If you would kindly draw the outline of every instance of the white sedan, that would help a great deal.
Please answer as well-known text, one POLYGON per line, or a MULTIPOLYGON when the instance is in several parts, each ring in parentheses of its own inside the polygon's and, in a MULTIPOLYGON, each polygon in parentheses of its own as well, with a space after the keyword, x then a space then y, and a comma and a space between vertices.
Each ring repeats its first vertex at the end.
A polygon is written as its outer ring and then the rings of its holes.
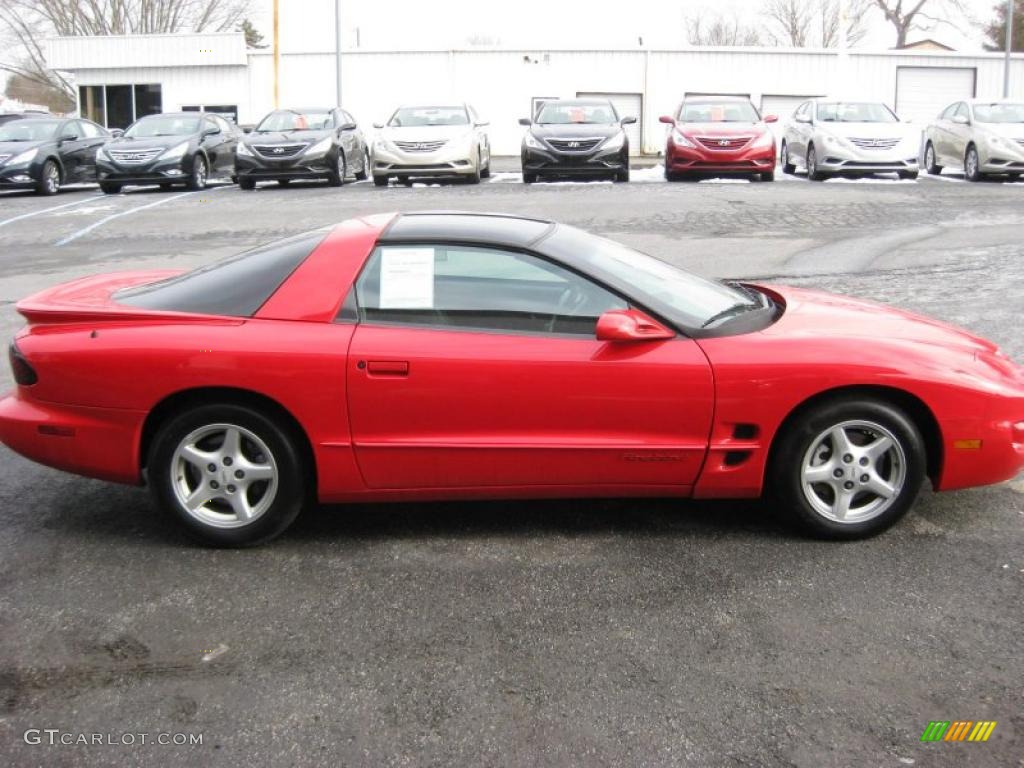
POLYGON ((794 174, 799 166, 805 168, 810 179, 821 180, 833 175, 859 175, 877 173, 896 173, 904 179, 917 178, 919 171, 920 130, 899 120, 895 113, 880 102, 849 102, 819 99, 812 99, 799 106, 786 126, 780 149, 780 162, 784 173, 794 174))

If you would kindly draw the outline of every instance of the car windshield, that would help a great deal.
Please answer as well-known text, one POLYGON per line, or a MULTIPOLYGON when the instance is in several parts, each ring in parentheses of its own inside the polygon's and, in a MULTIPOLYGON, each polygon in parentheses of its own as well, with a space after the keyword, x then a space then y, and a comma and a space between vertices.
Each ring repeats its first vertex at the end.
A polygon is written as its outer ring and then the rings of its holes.
POLYGON ((699 102, 684 102, 680 110, 680 121, 692 123, 751 123, 760 121, 760 117, 756 109, 749 102, 737 101, 701 101, 699 102))
POLYGON ((397 109, 387 125, 391 127, 457 126, 469 124, 469 119, 466 109, 461 106, 426 106, 422 107, 404 107, 397 109))
POLYGON ((612 124, 618 122, 617 116, 612 105, 605 103, 592 104, 567 102, 547 102, 540 110, 535 121, 540 124, 612 124))
POLYGON ((819 103, 817 109, 817 120, 824 122, 875 123, 894 123, 898 122, 897 116, 882 103, 853 103, 837 102, 835 103, 819 103))
POLYGON ((974 109, 975 118, 978 122, 989 123, 1024 123, 1024 103, 994 103, 990 104, 975 104, 974 109))
POLYGON ((48 140, 54 136, 60 124, 59 120, 44 120, 22 119, 3 124, 0 128, 0 141, 11 142, 27 142, 48 140))
POLYGON ((141 119, 132 125, 125 131, 124 136, 131 138, 147 138, 163 136, 191 135, 199 131, 200 117, 169 115, 158 115, 141 119))
POLYGON ((332 116, 330 111, 307 111, 285 110, 270 113, 260 123, 254 131, 259 132, 300 131, 310 130, 314 131, 332 128, 332 116))
POLYGON ((607 284, 639 299, 646 299, 650 309, 682 327, 696 329, 716 324, 721 319, 765 306, 761 300, 744 290, 698 276, 616 242, 596 236, 570 226, 560 225, 543 243, 542 250, 571 263, 582 263, 586 272, 607 284))

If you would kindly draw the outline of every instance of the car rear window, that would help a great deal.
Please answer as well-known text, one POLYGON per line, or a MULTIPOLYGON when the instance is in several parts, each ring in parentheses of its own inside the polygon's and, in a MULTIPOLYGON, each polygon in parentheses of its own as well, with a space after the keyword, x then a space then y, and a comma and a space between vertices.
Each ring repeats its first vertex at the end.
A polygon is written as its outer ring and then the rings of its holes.
POLYGON ((114 294, 113 299, 122 304, 155 310, 242 317, 251 317, 325 238, 329 230, 319 230, 269 244, 228 258, 185 274, 147 285, 123 290, 114 294))

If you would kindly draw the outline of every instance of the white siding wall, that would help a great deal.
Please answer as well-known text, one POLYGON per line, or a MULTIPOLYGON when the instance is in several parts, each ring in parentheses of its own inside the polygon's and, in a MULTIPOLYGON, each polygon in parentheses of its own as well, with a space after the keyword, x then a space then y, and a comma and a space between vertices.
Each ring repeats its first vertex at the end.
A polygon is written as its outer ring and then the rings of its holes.
MULTIPOLYGON (((972 55, 923 52, 850 52, 844 67, 835 51, 706 48, 672 51, 590 51, 494 50, 385 52, 348 51, 343 54, 343 105, 357 116, 366 132, 372 134, 371 123, 384 121, 399 103, 416 101, 469 101, 489 123, 495 154, 518 154, 522 131, 516 120, 529 115, 532 97, 573 96, 579 92, 643 93, 643 149, 649 153, 662 150, 666 128, 657 117, 671 111, 686 92, 749 93, 756 106, 764 95, 838 95, 879 100, 895 107, 898 66, 971 67, 977 70, 977 97, 996 98, 1002 92, 1002 57, 995 54, 972 55)), ((164 86, 164 109, 171 110, 186 104, 238 104, 240 123, 253 123, 273 107, 273 58, 269 51, 251 51, 236 62, 240 35, 179 35, 138 38, 91 38, 51 41, 51 66, 72 71, 79 84, 159 82, 164 86), (196 52, 212 50, 205 62, 196 52)), ((334 103, 336 76, 333 52, 282 53, 279 88, 281 105, 308 106, 334 103)), ((1024 99, 1024 56, 1014 55, 1010 94, 1024 99)))

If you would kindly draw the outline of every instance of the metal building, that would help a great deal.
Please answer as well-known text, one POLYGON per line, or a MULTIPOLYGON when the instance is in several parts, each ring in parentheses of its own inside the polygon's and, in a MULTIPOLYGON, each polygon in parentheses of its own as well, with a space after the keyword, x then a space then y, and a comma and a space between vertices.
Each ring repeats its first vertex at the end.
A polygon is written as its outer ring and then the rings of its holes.
MULTIPOLYGON (((968 97, 997 98, 1002 94, 1003 55, 939 51, 851 51, 763 48, 691 48, 682 50, 517 50, 495 49, 397 51, 349 50, 341 58, 343 104, 372 134, 371 123, 384 121, 399 103, 469 101, 490 124, 490 134, 495 154, 518 155, 522 129, 517 123, 546 98, 607 95, 623 113, 638 116, 631 145, 636 152, 657 153, 663 145, 665 127, 658 122, 659 115, 670 112, 687 92, 748 95, 763 112, 786 116, 805 98, 824 95, 877 100, 890 104, 903 119, 925 122, 952 100, 968 97)), ((274 106, 274 57, 268 50, 247 50, 241 33, 58 38, 47 42, 49 67, 69 73, 77 85, 81 113, 109 127, 123 127, 141 115, 161 111, 204 109, 220 112, 243 124, 253 123, 274 106)), ((329 105, 335 99, 337 64, 333 50, 281 53, 277 80, 281 106, 329 105)), ((1012 63, 1010 94, 1024 100, 1024 55, 1016 54, 1012 63)))

